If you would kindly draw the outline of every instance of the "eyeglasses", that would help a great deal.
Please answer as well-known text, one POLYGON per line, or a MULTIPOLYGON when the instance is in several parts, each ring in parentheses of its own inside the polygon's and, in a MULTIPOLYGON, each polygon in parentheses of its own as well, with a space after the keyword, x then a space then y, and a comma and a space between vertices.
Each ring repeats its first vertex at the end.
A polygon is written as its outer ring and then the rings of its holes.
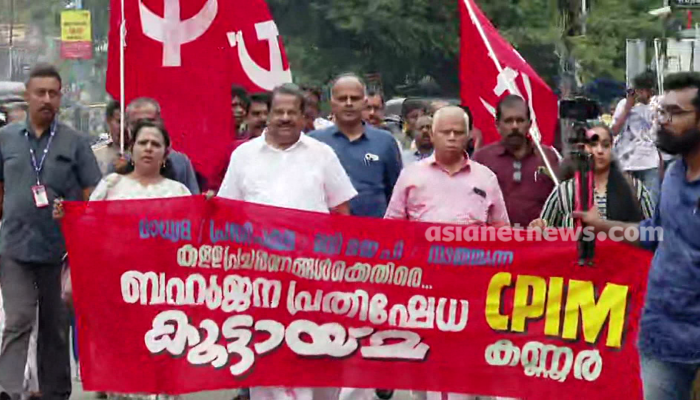
POLYGON ((656 110, 656 115, 657 119, 660 124, 672 123, 674 117, 696 112, 696 110, 686 110, 680 109, 668 110, 660 108, 656 110))

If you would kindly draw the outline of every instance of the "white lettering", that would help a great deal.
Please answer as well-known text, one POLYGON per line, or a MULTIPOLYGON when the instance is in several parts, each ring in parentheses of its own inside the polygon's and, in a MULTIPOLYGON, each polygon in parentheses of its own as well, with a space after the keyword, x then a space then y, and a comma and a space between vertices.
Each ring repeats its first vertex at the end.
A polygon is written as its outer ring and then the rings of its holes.
POLYGON ((562 382, 566 381, 573 367, 575 378, 579 380, 594 381, 598 379, 602 371, 603 361, 598 350, 589 350, 581 351, 575 358, 572 348, 548 345, 538 342, 529 342, 524 345, 522 351, 510 341, 503 340, 486 347, 485 357, 487 364, 494 366, 508 366, 512 367, 522 364, 525 375, 531 377, 540 377, 562 382))
POLYGON ((392 330, 375 333, 370 338, 370 346, 361 348, 361 353, 364 358, 375 359, 397 359, 424 360, 430 347, 426 344, 421 342, 421 337, 417 334, 413 332, 405 331, 392 330), (401 342, 392 344, 384 344, 388 340, 402 340, 401 342))
POLYGON ((235 354, 239 356, 240 360, 229 368, 232 375, 239 376, 248 371, 253 365, 255 361, 255 354, 248 346, 252 338, 252 332, 248 329, 238 329, 241 328, 249 328, 253 326, 253 317, 246 315, 239 315, 228 318, 223 324, 222 331, 224 338, 232 340, 228 343, 226 348, 229 354, 235 354))

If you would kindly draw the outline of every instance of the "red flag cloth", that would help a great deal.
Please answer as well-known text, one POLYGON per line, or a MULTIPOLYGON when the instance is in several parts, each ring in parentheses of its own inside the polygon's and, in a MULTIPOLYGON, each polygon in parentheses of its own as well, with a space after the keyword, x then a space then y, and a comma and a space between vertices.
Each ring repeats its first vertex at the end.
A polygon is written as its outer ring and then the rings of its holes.
POLYGON ((439 391, 535 400, 597 399, 642 399, 636 338, 652 253, 608 240, 598 241, 594 266, 579 268, 574 231, 562 230, 546 239, 527 231, 501 230, 327 215, 195 196, 177 199, 67 203, 63 227, 71 264, 83 382, 86 390, 125 393, 173 394, 239 387, 265 386, 387 388, 439 391))
POLYGON ((461 20, 461 59, 460 76, 462 104, 468 106, 473 114, 475 126, 482 131, 485 145, 500 140, 500 136, 495 127, 495 109, 499 99, 511 93, 508 89, 508 81, 516 89, 514 94, 519 94, 529 102, 532 117, 540 132, 542 143, 549 145, 554 143, 558 113, 558 99, 549 87, 513 47, 501 37, 497 30, 479 8, 474 0, 459 0, 461 20), (487 41, 493 52, 488 51, 487 41))
POLYGON ((291 75, 276 27, 264 0, 111 0, 111 6, 107 89, 114 99, 120 99, 120 36, 121 10, 120 1, 124 1, 126 26, 125 69, 125 94, 127 103, 135 98, 145 96, 154 98, 161 104, 163 117, 173 142, 173 148, 188 155, 199 173, 210 179, 220 173, 217 169, 225 158, 231 156, 225 152, 233 139, 233 118, 231 108, 231 84, 239 84, 251 92, 270 90, 280 83, 291 81, 291 75))

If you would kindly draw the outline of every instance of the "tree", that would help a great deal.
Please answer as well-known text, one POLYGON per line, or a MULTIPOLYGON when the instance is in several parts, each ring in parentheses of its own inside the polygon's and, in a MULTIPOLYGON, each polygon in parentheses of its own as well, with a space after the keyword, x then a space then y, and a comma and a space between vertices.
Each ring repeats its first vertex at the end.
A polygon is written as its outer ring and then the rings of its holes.
POLYGON ((624 2, 612 0, 598 0, 593 3, 588 21, 587 35, 572 38, 573 54, 581 67, 583 81, 588 81, 598 77, 608 77, 624 81, 625 77, 626 53, 626 39, 631 38, 645 39, 650 43, 655 39, 663 36, 663 26, 657 18, 649 15, 648 11, 659 6, 659 0, 635 0, 624 2))
MULTIPOLYGON (((362 74, 380 74, 383 88, 388 95, 407 93, 427 77, 438 85, 443 95, 457 97, 459 93, 459 0, 267 0, 283 36, 296 81, 305 84, 325 85, 337 73, 350 71, 362 74)), ((625 75, 625 42, 627 38, 652 39, 663 36, 663 25, 658 19, 649 15, 648 11, 659 6, 662 0, 587 0, 590 8, 585 36, 581 34, 580 0, 476 0, 479 5, 497 28, 552 87, 556 87, 561 71, 575 66, 582 84, 600 77, 623 80, 625 75)), ((60 11, 71 5, 72 0, 15 0, 16 23, 32 22, 43 30, 45 37, 57 37, 60 29, 60 11)), ((83 6, 92 12, 95 49, 102 49, 106 45, 109 13, 108 0, 83 0, 83 6)), ((96 51, 92 64, 96 78, 105 71, 106 54, 96 51)), ((0 20, 6 23, 9 19, 9 0, 0 0, 0 20)), ((683 20, 682 10, 675 15, 683 20)))
POLYGON ((457 2, 453 0, 440 2, 425 0, 357 0, 310 1, 302 3, 294 0, 270 0, 268 3, 285 38, 285 43, 297 80, 302 83, 325 84, 335 75, 346 70, 364 74, 380 72, 385 90, 389 93, 395 92, 395 88, 408 82, 416 82, 428 75, 432 76, 446 92, 456 96, 459 90, 457 78, 459 36, 457 2))
MULTIPOLYGON (((458 0, 267 0, 283 35, 296 80, 302 83, 326 84, 337 72, 351 71, 363 74, 380 72, 386 92, 391 94, 428 76, 436 81, 446 96, 457 96, 459 92, 458 76, 459 60, 459 21, 458 0)), ((652 39, 663 36, 662 24, 647 12, 659 6, 660 0, 588 0, 590 12, 586 21, 586 36, 581 35, 581 0, 476 0, 479 5, 497 28, 552 87, 556 87, 561 71, 576 65, 579 79, 584 83, 600 77, 623 80, 625 75, 626 38, 652 39)))

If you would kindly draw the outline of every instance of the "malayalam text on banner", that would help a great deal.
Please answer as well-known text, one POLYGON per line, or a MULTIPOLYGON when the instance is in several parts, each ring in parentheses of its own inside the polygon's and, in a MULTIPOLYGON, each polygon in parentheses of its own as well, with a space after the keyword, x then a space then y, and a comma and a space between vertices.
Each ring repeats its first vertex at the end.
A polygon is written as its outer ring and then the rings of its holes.
POLYGON ((505 396, 522 399, 641 399, 638 353, 635 344, 651 254, 623 244, 606 241, 598 243, 594 267, 578 267, 575 241, 520 242, 499 240, 435 242, 428 241, 429 224, 325 215, 201 197, 166 200, 68 203, 63 224, 71 265, 85 389, 124 393, 181 393, 239 387, 268 386, 390 388, 505 396))

